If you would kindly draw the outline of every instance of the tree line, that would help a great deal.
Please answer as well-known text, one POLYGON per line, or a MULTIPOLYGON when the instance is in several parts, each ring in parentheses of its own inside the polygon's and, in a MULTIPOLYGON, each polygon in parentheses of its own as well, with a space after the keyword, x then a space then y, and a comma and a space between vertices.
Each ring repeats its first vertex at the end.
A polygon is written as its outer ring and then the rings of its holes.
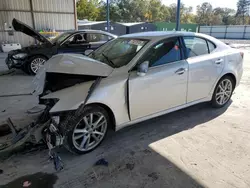
MULTIPOLYGON (((110 20, 116 22, 154 22, 159 21, 172 22, 176 22, 176 4, 172 4, 168 6, 164 5, 160 0, 110 0, 110 20)), ((250 0, 238 0, 237 5, 237 10, 221 7, 213 7, 209 2, 205 2, 200 5, 196 6, 196 13, 193 12, 193 7, 181 3, 180 15, 181 17, 181 23, 196 23, 200 25, 227 25, 246 24, 250 24, 250 16, 249 14, 250 0)), ((101 0, 79 0, 77 3, 77 15, 79 20, 86 19, 92 21, 101 21, 106 20, 106 2, 101 0)))

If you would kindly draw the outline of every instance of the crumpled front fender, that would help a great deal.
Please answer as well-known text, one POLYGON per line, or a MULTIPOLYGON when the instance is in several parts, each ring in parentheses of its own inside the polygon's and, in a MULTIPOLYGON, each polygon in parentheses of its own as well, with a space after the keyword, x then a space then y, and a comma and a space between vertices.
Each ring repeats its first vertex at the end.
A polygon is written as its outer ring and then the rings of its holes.
POLYGON ((59 99, 59 101, 51 108, 50 113, 56 113, 66 111, 76 110, 80 105, 84 103, 88 95, 89 91, 90 88, 95 81, 88 81, 90 82, 86 82, 79 84, 77 84, 71 87, 60 90, 41 97, 41 99, 59 99))

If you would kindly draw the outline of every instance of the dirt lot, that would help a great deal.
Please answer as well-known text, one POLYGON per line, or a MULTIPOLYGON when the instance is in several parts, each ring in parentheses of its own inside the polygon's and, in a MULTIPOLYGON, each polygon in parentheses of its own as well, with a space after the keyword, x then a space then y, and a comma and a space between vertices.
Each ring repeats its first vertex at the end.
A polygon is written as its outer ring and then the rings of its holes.
MULTIPOLYGON (((23 154, 17 154, 4 161, 0 161, 0 167, 4 172, 0 176, 0 184, 5 184, 12 181, 7 187, 20 187, 20 185, 13 181, 22 176, 36 174, 32 176, 24 177, 19 181, 30 181, 33 186, 37 188, 42 187, 48 187, 55 182, 54 187, 66 188, 95 187, 111 188, 140 187, 209 187, 213 188, 250 187, 250 114, 250 49, 245 48, 244 74, 240 86, 236 89, 229 105, 222 109, 213 109, 207 104, 201 104, 147 121, 122 130, 116 133, 110 132, 106 139, 100 147, 91 153, 81 156, 74 156, 62 148, 59 153, 65 164, 65 169, 61 172, 51 175, 54 171, 52 163, 48 161, 48 156, 46 150, 23 154), (92 166, 99 158, 104 158, 109 162, 109 166, 92 166), (46 180, 47 184, 43 184, 46 180)), ((10 115, 15 115, 14 111, 20 114, 15 118, 17 123, 23 114, 27 117, 26 110, 34 106, 36 99, 29 96, 24 96, 20 97, 0 97, 1 110, 6 109, 5 113, 0 111, 1 118, 10 115)), ((16 73, 15 75, 0 76, 1 92, 15 92, 27 89, 32 78, 16 73)))

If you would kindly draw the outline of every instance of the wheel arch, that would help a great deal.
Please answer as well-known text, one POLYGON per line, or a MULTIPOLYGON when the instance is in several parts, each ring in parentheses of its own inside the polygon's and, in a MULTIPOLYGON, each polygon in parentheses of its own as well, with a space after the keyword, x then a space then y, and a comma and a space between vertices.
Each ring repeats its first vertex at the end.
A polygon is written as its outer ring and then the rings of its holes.
POLYGON ((221 75, 215 83, 211 91, 209 97, 210 95, 210 99, 212 99, 212 96, 217 85, 222 78, 226 76, 229 76, 233 79, 234 83, 234 87, 235 87, 237 82, 235 74, 231 72, 226 72, 228 73, 224 73, 222 76, 221 75))
POLYGON ((216 86, 220 80, 225 77, 228 76, 232 78, 234 82, 234 88, 237 82, 236 77, 233 73, 228 72, 230 73, 226 73, 218 80, 216 86))
POLYGON ((44 54, 33 54, 29 56, 28 59, 31 60, 29 59, 33 58, 37 56, 41 56, 47 59, 45 60, 47 60, 50 58, 44 54))
POLYGON ((105 104, 96 102, 97 103, 89 103, 85 106, 91 106, 96 105, 101 107, 105 109, 107 112, 109 116, 111 121, 111 125, 110 128, 115 131, 116 129, 116 123, 115 116, 113 112, 110 107, 105 104))

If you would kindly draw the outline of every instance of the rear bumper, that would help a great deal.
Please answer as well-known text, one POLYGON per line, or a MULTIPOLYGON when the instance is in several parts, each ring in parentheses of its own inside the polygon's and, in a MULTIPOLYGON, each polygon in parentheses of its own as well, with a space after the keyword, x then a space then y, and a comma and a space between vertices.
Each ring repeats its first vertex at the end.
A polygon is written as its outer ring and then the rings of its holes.
POLYGON ((237 72, 236 84, 235 87, 237 87, 240 83, 243 73, 243 67, 241 63, 241 66, 238 67, 237 72))

